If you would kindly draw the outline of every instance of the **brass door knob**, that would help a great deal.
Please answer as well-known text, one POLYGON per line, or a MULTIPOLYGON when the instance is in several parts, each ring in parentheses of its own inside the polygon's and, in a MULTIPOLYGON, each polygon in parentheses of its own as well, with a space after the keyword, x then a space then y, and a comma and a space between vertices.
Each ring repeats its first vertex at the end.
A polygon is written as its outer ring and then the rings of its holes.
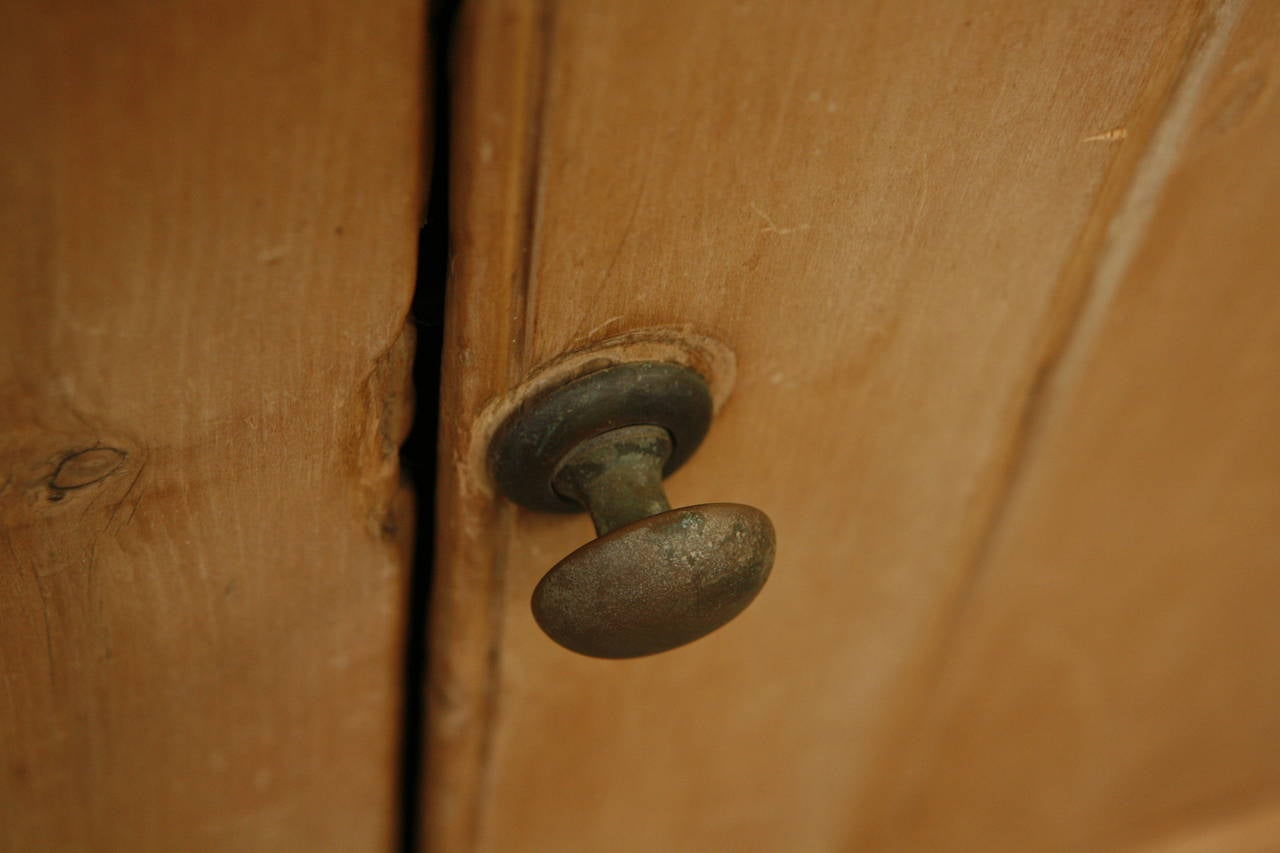
POLYGON ((551 638, 573 651, 601 658, 630 658, 669 650, 704 636, 738 615, 756 596, 767 579, 773 562, 776 536, 769 518, 759 510, 742 504, 713 503, 670 509, 661 482, 696 450, 709 426, 712 408, 708 387, 696 372, 675 364, 640 362, 606 368, 563 385, 515 412, 499 431, 490 449, 494 480, 509 498, 527 507, 547 511, 589 511, 599 537, 566 556, 543 577, 532 595, 534 619, 551 638))

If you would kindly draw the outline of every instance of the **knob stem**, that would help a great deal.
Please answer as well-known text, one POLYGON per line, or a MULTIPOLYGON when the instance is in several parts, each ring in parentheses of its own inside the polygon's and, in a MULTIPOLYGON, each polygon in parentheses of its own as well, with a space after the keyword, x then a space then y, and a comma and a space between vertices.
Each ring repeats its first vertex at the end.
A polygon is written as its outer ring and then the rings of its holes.
POLYGON ((609 430, 582 442, 563 462, 552 481, 556 492, 581 504, 590 514, 598 535, 603 536, 624 526, 670 509, 662 484, 663 469, 673 450, 671 435, 662 426, 640 425, 609 430))

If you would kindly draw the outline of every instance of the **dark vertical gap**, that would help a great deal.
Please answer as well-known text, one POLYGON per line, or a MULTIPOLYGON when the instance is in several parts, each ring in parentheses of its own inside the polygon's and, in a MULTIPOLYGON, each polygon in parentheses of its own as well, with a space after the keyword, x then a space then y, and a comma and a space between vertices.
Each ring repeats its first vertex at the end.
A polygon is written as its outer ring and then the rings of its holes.
POLYGON ((402 467, 417 492, 415 548, 409 587, 408 616, 403 678, 404 696, 399 816, 401 849, 406 853, 418 852, 425 738, 427 629, 434 554, 436 461, 445 294, 449 263, 450 65, 451 38, 460 0, 431 0, 425 37, 429 50, 426 85, 431 93, 431 112, 426 134, 431 143, 430 178, 423 225, 419 238, 416 288, 410 315, 418 334, 413 374, 417 408, 413 426, 401 450, 402 467))

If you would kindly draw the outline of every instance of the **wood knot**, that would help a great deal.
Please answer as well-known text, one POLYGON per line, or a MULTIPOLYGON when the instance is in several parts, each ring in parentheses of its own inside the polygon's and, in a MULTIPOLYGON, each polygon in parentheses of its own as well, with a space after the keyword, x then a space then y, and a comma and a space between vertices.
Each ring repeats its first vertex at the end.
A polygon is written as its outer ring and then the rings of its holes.
POLYGON ((112 447, 96 447, 71 453, 62 458, 48 482, 50 488, 58 492, 82 488, 104 480, 122 466, 128 455, 125 451, 112 447))

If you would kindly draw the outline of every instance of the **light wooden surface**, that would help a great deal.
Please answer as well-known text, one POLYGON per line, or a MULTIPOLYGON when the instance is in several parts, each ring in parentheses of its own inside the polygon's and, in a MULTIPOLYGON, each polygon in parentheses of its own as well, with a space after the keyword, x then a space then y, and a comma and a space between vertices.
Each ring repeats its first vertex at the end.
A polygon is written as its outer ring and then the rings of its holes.
POLYGON ((463 5, 454 41, 458 79, 452 102, 451 253, 442 354, 435 556, 437 561, 430 600, 426 740, 421 829, 425 845, 439 851, 468 850, 477 830, 494 702, 493 664, 498 642, 494 622, 503 575, 497 549, 511 521, 511 508, 497 505, 468 465, 474 419, 487 400, 515 382, 521 361, 513 354, 512 323, 522 279, 529 199, 530 142, 536 122, 534 105, 540 85, 539 10, 534 4, 480 2, 463 5))
POLYGON ((860 3, 494 3, 465 9, 459 51, 454 178, 455 257, 445 358, 427 820, 433 851, 1110 849, 1107 844, 1163 843, 1186 822, 1203 839, 1243 837, 1196 820, 1240 807, 1244 826, 1266 830, 1278 696, 1265 662, 1280 636, 1274 625, 1276 443, 1266 428, 1277 392, 1273 184, 1247 176, 1275 166, 1274 44, 1265 40, 1269 5, 1232 3, 860 3), (533 517, 492 498, 476 459, 485 407, 546 362, 624 332, 672 324, 725 341, 737 354, 736 385, 697 458, 669 482, 673 503, 734 499, 763 507, 778 526, 779 554, 771 584, 740 620, 689 648, 651 659, 610 663, 571 656, 539 634, 527 600, 541 572, 591 534, 586 519, 533 517))
POLYGON ((402 330, 412 290, 421 189, 424 37, 420 2, 233 2, 29 4, 10 11, 0 44, 4 131, 0 136, 0 673, 0 851, 389 850, 396 838, 405 570, 396 449, 410 413, 405 389, 412 340, 402 330))
POLYGON ((1035 849, 1046 836, 1059 849, 1253 851, 1280 850, 1280 619, 1280 240, 1280 5, 1258 2, 1220 12, 1220 26, 1206 33, 1150 146, 1094 268, 1086 301, 1056 370, 1030 411, 1028 435, 1004 504, 947 619, 932 670, 874 776, 885 808, 871 848, 1035 849))

